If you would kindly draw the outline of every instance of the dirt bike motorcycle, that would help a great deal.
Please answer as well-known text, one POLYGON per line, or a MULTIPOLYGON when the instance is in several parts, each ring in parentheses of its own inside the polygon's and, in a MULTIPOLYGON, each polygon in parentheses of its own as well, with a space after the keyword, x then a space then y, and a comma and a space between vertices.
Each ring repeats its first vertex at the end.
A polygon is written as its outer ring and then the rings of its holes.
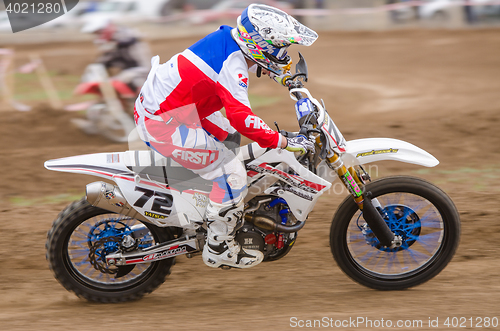
POLYGON ((100 134, 114 142, 126 142, 129 138, 129 133, 134 129, 133 114, 129 114, 126 110, 130 109, 134 109, 133 105, 138 94, 137 87, 141 87, 147 77, 149 69, 140 67, 127 69, 110 78, 104 65, 100 63, 94 63, 87 66, 83 75, 81 82, 75 89, 74 93, 77 95, 92 95, 97 96, 97 100, 76 105, 69 106, 67 110, 85 110, 86 119, 76 118, 72 120, 74 124, 86 133, 91 135, 100 134))
MULTIPOLYGON (((327 112, 323 103, 316 100, 304 86, 307 79, 307 66, 302 56, 296 72, 287 82, 291 97, 297 102, 295 108, 300 127, 300 132, 281 132, 289 137, 301 133, 315 142, 315 150, 301 156, 285 150, 261 148, 255 143, 240 147, 236 156, 246 165, 248 179, 248 193, 245 199, 244 223, 236 233, 236 239, 243 248, 261 250, 265 263, 283 258, 290 252, 319 197, 327 191, 338 178, 350 193, 335 213, 330 230, 330 247, 338 266, 355 281, 368 287, 381 290, 401 290, 426 282, 442 271, 452 258, 458 245, 460 233, 459 215, 451 199, 435 185, 421 179, 405 176, 389 177, 372 181, 362 166, 376 161, 391 160, 432 167, 440 163, 432 155, 409 143, 396 139, 377 138, 346 141, 327 112)), ((175 257, 185 255, 189 258, 200 254, 206 241, 205 211, 212 183, 203 180, 169 159, 149 150, 130 150, 124 152, 83 155, 47 161, 45 167, 51 170, 93 175, 104 178, 116 184, 99 181, 87 185, 85 198, 71 204, 59 214, 48 233, 46 258, 57 280, 68 290, 88 300, 100 302, 119 302, 137 299, 159 287, 170 273, 175 257)), ((186 155, 197 159, 203 155, 186 155)))

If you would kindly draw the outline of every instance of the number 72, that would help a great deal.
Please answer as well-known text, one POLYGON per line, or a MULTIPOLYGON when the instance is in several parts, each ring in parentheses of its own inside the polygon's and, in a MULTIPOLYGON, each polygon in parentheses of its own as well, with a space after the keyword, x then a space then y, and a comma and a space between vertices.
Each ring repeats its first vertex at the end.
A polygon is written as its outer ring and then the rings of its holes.
POLYGON ((171 214, 171 208, 173 204, 173 196, 167 193, 158 192, 141 187, 135 187, 135 191, 143 192, 143 194, 133 205, 142 209, 146 203, 154 196, 155 196, 151 210, 160 213, 167 215, 171 214))

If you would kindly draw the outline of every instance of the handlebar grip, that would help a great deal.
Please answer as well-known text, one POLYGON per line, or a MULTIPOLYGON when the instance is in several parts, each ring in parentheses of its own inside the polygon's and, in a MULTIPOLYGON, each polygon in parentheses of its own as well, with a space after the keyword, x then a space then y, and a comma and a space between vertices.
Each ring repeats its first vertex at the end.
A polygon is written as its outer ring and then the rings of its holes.
POLYGON ((289 132, 285 130, 281 130, 279 131, 281 135, 282 135, 286 138, 292 138, 297 136, 297 134, 292 132, 289 132))

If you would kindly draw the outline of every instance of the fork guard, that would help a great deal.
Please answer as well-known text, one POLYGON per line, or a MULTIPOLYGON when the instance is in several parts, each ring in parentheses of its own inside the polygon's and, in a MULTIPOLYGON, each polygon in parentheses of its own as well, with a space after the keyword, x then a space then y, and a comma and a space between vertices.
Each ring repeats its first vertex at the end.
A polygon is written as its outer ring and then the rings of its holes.
POLYGON ((395 241, 395 234, 391 231, 389 227, 371 201, 372 193, 367 191, 364 196, 363 209, 363 217, 381 244, 386 247, 392 247, 395 241))

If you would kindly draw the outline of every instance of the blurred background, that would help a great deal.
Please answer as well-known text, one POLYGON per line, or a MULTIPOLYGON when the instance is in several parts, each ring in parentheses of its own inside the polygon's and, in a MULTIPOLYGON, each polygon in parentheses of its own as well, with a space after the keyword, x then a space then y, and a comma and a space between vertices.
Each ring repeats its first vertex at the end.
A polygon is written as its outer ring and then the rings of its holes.
MULTIPOLYGON (((252 1, 238 0, 81 0, 76 7, 63 16, 31 29, 13 34, 4 7, 0 1, 0 219, 2 238, 0 249, 0 324, 4 330, 87 330, 94 326, 132 330, 140 329, 221 330, 290 329, 290 317, 347 319, 362 316, 373 319, 440 319, 439 330, 447 317, 498 317, 500 232, 497 197, 500 192, 500 0, 431 0, 417 1, 353 0, 321 0, 259 1, 285 10, 319 33, 319 40, 310 47, 290 47, 295 63, 299 50, 308 62, 310 76, 307 86, 316 99, 323 99, 328 111, 347 140, 374 137, 386 137, 405 140, 432 153, 441 163, 430 169, 397 162, 377 164, 370 168, 373 178, 403 174, 428 179, 447 192, 459 208, 462 225, 462 240, 454 259, 436 278, 414 289, 402 292, 382 293, 361 287, 342 274, 331 256, 328 236, 333 214, 347 194, 339 191, 322 196, 288 257, 244 272, 211 270, 198 259, 179 258, 165 284, 139 302, 113 306, 88 304, 65 290, 53 277, 45 260, 45 235, 60 211, 72 201, 80 199, 92 177, 48 171, 42 166, 46 160, 74 155, 127 150, 134 100, 149 68, 149 57, 159 54, 163 63, 224 23, 234 27, 236 18, 252 1)), ((293 131, 297 128, 294 105, 286 90, 267 78, 250 77, 249 94, 253 110, 271 126, 276 120, 282 129, 293 131)))
MULTIPOLYGON (((498 0, 424 0, 420 1, 400 0, 268 0, 260 2, 283 9, 316 30, 385 30, 389 29, 437 27, 442 28, 463 28, 470 25, 481 26, 498 26, 500 22, 500 4, 498 0)), ((165 33, 157 30, 168 29, 169 36, 179 34, 178 29, 194 31, 202 29, 207 25, 226 23, 233 23, 235 18, 253 1, 239 0, 150 0, 146 1, 134 0, 80 0, 76 7, 63 16, 24 33, 16 37, 12 35, 4 5, 0 3, 0 39, 2 44, 26 42, 36 40, 44 35, 47 40, 65 40, 64 35, 72 34, 72 40, 86 37, 73 34, 87 22, 106 16, 116 23, 137 27, 149 38, 165 37, 165 33)))
MULTIPOLYGON (((119 54, 109 55, 113 49, 124 48, 120 43, 128 43, 134 38, 141 41, 142 54, 132 56, 141 57, 140 64, 106 63, 107 74, 113 76, 122 70, 135 66, 147 67, 150 56, 158 53, 154 45, 166 39, 206 35, 222 24, 235 25, 235 20, 252 1, 247 0, 80 0, 76 6, 66 14, 39 26, 16 33, 12 33, 4 4, 0 1, 0 46, 3 50, 1 56, 0 84, 2 99, 0 109, 12 108, 25 109, 46 101, 54 108, 62 108, 74 102, 92 99, 89 95, 81 90, 76 94, 74 89, 82 80, 85 67, 80 61, 89 63, 105 61, 102 56, 119 57, 119 54), (99 25, 109 24, 114 24, 112 29, 96 31, 99 25), (57 51, 42 50, 49 44, 59 46, 57 51), (58 58, 65 55, 71 58, 71 62, 61 63, 58 58), (50 65, 54 61, 58 62, 60 69, 50 65), (88 54, 88 60, 78 60, 88 54), (117 66, 118 71, 109 70, 117 66), (65 69, 70 64, 70 71, 65 69)), ((500 0, 425 0, 419 1, 397 0, 267 0, 260 2, 283 9, 307 25, 321 33, 328 32, 357 32, 432 31, 461 31, 500 28, 500 0)), ((136 85, 140 85, 140 76, 136 85)), ((22 19, 29 21, 29 16, 22 19)))

